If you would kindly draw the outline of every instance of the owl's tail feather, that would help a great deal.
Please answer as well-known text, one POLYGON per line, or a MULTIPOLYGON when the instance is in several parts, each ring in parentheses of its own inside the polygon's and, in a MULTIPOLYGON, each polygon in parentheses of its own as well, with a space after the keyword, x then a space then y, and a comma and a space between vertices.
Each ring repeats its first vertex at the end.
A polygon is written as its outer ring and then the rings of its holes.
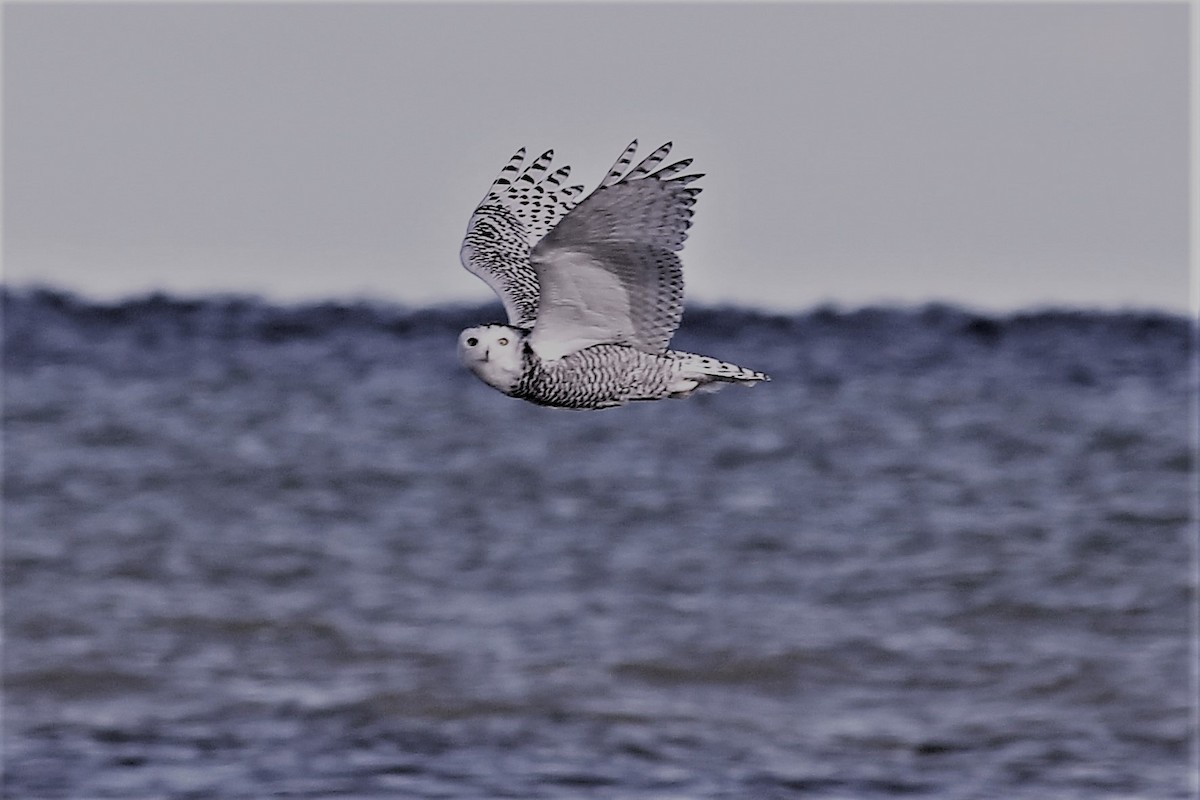
POLYGON ((685 397, 698 390, 719 388, 714 384, 725 383, 742 383, 751 385, 771 379, 764 373, 712 358, 690 353, 672 352, 680 363, 679 376, 670 387, 670 397, 685 397))

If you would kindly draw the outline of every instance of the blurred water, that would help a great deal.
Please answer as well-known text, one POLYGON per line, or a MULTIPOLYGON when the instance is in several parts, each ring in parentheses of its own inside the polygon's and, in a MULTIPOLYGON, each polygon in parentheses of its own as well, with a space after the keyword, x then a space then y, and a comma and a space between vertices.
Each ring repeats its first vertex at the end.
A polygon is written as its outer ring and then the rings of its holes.
POLYGON ((1149 314, 1036 313, 989 319, 945 307, 775 316, 729 310, 690 311, 675 345, 771 372, 773 383, 598 413, 537 408, 496 394, 456 365, 454 341, 460 327, 500 316, 495 308, 411 312, 384 306, 273 307, 237 297, 184 302, 158 296, 104 307, 46 291, 4 295, 5 796, 14 798, 305 797, 374 798, 873 798, 1164 798, 1188 796, 1191 566, 1188 321, 1149 314))

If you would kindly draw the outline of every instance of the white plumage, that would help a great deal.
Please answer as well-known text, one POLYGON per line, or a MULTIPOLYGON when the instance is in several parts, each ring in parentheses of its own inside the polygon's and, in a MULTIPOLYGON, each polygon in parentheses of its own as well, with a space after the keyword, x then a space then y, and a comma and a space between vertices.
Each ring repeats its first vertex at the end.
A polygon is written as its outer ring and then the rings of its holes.
POLYGON ((570 167, 548 173, 553 151, 547 151, 523 169, 525 149, 512 156, 470 219, 461 252, 462 265, 483 279, 501 298, 510 324, 483 326, 464 331, 459 340, 459 356, 472 372, 499 391, 540 404, 572 408, 602 408, 636 401, 685 396, 714 381, 753 383, 769 379, 765 374, 701 356, 666 349, 680 321, 683 308, 683 279, 679 253, 686 237, 699 188, 690 185, 700 174, 679 175, 691 164, 690 158, 659 168, 672 147, 668 142, 627 172, 638 144, 631 143, 594 191, 579 202, 583 186, 564 186, 570 167))

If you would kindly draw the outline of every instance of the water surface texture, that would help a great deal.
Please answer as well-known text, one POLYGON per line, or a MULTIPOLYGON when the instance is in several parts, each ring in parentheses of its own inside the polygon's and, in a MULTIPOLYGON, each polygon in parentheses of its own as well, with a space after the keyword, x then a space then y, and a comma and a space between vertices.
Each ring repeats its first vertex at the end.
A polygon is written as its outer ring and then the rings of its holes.
POLYGON ((458 329, 499 316, 497 308, 411 311, 380 305, 274 307, 255 300, 150 298, 103 306, 46 291, 4 296, 5 797, 20 798, 810 798, 1181 798, 1189 795, 1191 554, 1190 329, 1187 319, 1149 314, 1043 312, 989 318, 945 307, 772 315, 715 309, 689 311, 675 345, 772 373, 771 384, 600 412, 545 410, 494 393, 456 364, 458 329))

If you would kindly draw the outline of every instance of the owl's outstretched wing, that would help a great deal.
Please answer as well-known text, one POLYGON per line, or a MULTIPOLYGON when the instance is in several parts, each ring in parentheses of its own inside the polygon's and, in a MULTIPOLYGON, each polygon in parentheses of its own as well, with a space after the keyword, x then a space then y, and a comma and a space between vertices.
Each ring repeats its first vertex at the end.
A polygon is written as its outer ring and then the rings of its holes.
POLYGON ((574 205, 584 186, 563 187, 571 167, 563 167, 547 175, 553 152, 547 151, 522 169, 526 151, 522 147, 508 162, 470 218, 460 257, 464 267, 484 280, 502 300, 511 326, 532 327, 536 318, 539 293, 538 279, 530 262, 530 250, 574 205))
POLYGON ((543 360, 553 360, 593 344, 618 343, 656 354, 665 350, 682 317, 683 279, 678 251, 683 247, 699 188, 687 185, 702 175, 678 175, 691 164, 690 158, 656 170, 671 150, 668 142, 626 173, 638 143, 632 142, 596 189, 571 210, 535 245, 529 258, 541 290, 530 345, 543 360))

